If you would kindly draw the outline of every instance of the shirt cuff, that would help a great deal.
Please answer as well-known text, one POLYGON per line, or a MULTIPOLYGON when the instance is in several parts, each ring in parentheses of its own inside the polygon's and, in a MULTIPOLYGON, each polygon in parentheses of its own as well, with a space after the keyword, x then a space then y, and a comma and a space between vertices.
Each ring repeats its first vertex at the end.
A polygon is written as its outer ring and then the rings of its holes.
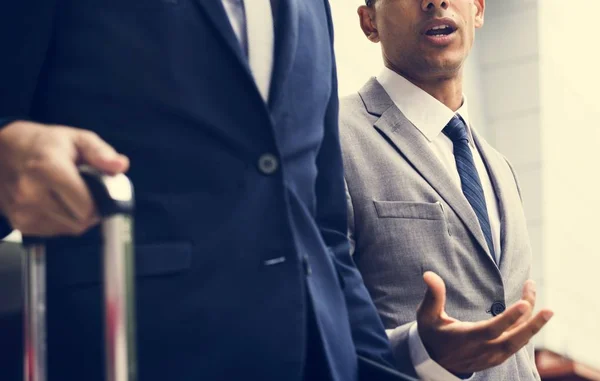
POLYGON ((465 379, 460 378, 448 371, 431 359, 419 335, 417 323, 414 323, 409 330, 409 350, 412 363, 419 378, 426 381, 459 381, 470 380, 473 378, 474 374, 465 379))

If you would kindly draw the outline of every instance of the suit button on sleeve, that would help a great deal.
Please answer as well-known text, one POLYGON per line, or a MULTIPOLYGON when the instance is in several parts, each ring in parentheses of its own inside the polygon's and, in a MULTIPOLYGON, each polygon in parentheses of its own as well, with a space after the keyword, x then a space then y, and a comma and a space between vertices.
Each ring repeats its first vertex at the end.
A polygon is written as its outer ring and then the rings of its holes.
POLYGON ((272 175, 278 170, 279 166, 279 161, 276 156, 270 153, 262 154, 258 160, 258 168, 260 172, 266 175, 272 175))

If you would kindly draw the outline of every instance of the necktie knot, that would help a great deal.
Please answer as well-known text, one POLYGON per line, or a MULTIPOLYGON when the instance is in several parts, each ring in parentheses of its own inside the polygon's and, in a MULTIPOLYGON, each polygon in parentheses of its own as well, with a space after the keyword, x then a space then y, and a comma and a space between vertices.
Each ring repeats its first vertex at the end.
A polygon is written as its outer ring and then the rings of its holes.
POLYGON ((443 130, 443 133, 448 136, 449 139, 456 143, 459 142, 468 142, 469 138, 467 130, 466 125, 462 118, 457 115, 455 115, 443 130))

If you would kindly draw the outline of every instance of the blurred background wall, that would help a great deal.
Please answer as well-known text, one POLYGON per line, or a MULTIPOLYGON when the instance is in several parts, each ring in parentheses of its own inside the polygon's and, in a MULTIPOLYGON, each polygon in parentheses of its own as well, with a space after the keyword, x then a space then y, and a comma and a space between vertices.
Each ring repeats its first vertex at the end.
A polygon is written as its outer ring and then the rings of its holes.
POLYGON ((541 86, 540 101, 542 185, 542 209, 543 275, 547 303, 557 309, 557 319, 545 337, 544 345, 564 352, 600 368, 600 248, 599 244, 600 206, 598 202, 600 150, 600 108, 598 92, 600 85, 600 75, 598 71, 598 39, 594 34, 594 26, 600 13, 600 2, 588 2, 581 8, 574 3, 557 0, 543 0, 539 6, 539 75, 541 86))

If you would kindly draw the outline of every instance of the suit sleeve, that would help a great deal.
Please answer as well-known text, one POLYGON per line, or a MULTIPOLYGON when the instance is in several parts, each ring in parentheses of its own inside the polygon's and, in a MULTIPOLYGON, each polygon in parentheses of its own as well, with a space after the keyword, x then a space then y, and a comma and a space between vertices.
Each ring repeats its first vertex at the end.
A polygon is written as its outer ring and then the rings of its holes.
POLYGON ((13 230, 7 219, 0 215, 0 240, 6 238, 12 231, 13 230))
MULTIPOLYGON (((55 0, 21 0, 4 2, 0 14, 0 51, 4 53, 0 62, 0 125, 0 129, 15 120, 29 119, 31 105, 37 85, 38 79, 44 63, 52 34, 55 10, 55 0)), ((13 231, 7 220, 0 213, 0 240, 13 231)))
POLYGON ((42 72, 53 33, 56 0, 21 0, 4 2, 0 13, 0 52, 4 53, 0 62, 0 124, 3 120, 14 119, 27 119, 30 113, 40 74, 42 72))
MULTIPOLYGON (((393 360, 389 343, 380 319, 365 287, 360 274, 353 263, 349 250, 346 202, 342 159, 338 128, 339 105, 337 89, 337 76, 334 59, 331 79, 332 83, 332 90, 325 118, 325 129, 323 142, 317 158, 318 174, 316 187, 317 197, 317 222, 322 236, 326 244, 332 253, 335 266, 340 276, 349 315, 353 339, 358 354, 385 365, 392 366, 393 360)), ((330 34, 332 38, 332 56, 333 54, 333 34, 329 4, 325 0, 325 6, 328 13, 330 34)))

